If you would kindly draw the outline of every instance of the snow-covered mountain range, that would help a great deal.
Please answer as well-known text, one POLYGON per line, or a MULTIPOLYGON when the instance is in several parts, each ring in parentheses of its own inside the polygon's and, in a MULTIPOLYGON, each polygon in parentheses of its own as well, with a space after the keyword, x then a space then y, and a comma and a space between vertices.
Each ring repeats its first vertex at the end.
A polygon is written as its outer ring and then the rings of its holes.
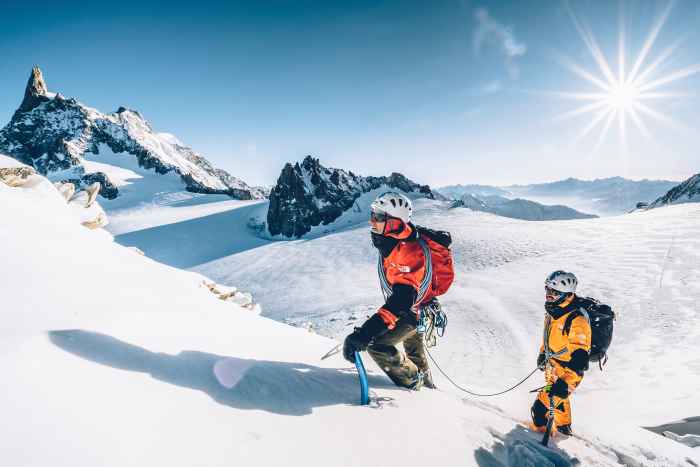
POLYGON ((614 177, 605 179, 583 180, 572 178, 549 183, 505 186, 501 187, 477 185, 452 185, 436 190, 457 200, 465 194, 473 194, 478 196, 495 195, 504 196, 510 198, 520 198, 545 204, 565 205, 580 211, 600 215, 608 215, 623 214, 635 208, 639 202, 649 203, 661 196, 675 186, 677 182, 662 180, 645 180, 637 181, 625 179, 621 177, 614 177))
POLYGON ((440 194, 450 199, 458 200, 465 195, 488 196, 494 195, 499 196, 506 196, 510 194, 510 192, 503 188, 486 185, 463 185, 459 184, 457 185, 450 185, 442 187, 436 189, 440 194))
POLYGON ((650 204, 648 208, 653 208, 671 204, 677 204, 691 202, 700 202, 700 174, 696 174, 678 185, 669 190, 666 194, 660 197, 650 204))
POLYGON ((276 184, 269 195, 270 203, 266 218, 268 231, 272 235, 281 235, 285 237, 300 237, 309 232, 314 226, 327 225, 339 218, 343 213, 353 208, 360 209, 367 207, 358 205, 357 201, 362 195, 383 188, 400 190, 411 196, 426 197, 431 199, 435 197, 429 186, 417 184, 398 173, 393 173, 387 177, 365 177, 340 169, 324 167, 316 157, 308 156, 300 163, 288 163, 284 166, 276 184))
POLYGON ((565 206, 559 205, 545 205, 532 201, 518 198, 514 199, 509 199, 498 195, 482 196, 471 194, 465 194, 451 205, 456 208, 461 207, 468 208, 477 211, 486 212, 510 218, 533 221, 560 220, 584 219, 595 218, 599 216, 586 214, 565 206))
POLYGON ((53 179, 68 179, 85 186, 98 180, 102 185, 101 195, 111 200, 119 195, 119 188, 110 170, 84 163, 86 159, 92 159, 99 163, 101 155, 106 151, 110 154, 118 154, 121 159, 133 159, 139 167, 162 175, 170 173, 177 175, 181 181, 182 187, 193 193, 224 194, 237 199, 252 199, 265 197, 263 192, 234 177, 225 171, 214 167, 202 156, 167 133, 156 133, 139 112, 121 107, 114 113, 105 114, 87 106, 72 98, 66 98, 59 93, 49 92, 40 69, 34 66, 29 79, 23 101, 8 124, 0 130, 0 151, 13 157, 53 179))

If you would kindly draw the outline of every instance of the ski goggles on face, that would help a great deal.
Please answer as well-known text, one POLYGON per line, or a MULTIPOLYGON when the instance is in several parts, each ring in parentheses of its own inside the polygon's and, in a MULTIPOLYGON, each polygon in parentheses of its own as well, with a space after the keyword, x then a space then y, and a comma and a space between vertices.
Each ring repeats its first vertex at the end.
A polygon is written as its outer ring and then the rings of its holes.
POLYGON ((387 213, 380 211, 371 211, 370 216, 370 220, 373 222, 386 222, 388 218, 389 217, 387 213))

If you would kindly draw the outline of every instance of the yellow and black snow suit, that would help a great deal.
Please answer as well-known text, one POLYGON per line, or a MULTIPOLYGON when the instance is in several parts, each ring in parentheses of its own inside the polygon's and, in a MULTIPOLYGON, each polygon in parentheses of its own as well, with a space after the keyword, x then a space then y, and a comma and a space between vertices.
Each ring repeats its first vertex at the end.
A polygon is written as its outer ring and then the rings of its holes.
POLYGON ((544 363, 545 378, 547 386, 539 392, 538 396, 531 409, 533 424, 539 428, 545 426, 548 415, 550 388, 553 388, 555 410, 554 421, 556 426, 570 425, 572 420, 570 400, 570 396, 582 380, 584 371, 588 369, 588 359, 591 348, 591 330, 586 309, 594 303, 590 300, 572 295, 559 304, 546 306, 546 314, 544 328, 543 343, 540 349, 540 361, 544 363))

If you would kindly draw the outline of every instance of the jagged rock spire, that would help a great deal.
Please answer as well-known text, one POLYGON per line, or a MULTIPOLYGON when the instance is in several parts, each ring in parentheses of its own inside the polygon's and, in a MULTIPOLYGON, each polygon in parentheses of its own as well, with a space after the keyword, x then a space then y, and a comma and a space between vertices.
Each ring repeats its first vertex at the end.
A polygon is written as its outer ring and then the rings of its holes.
POLYGON ((48 90, 41 71, 38 66, 33 66, 25 91, 24 98, 18 110, 18 111, 23 112, 29 111, 38 106, 42 102, 48 99, 47 94, 48 90))

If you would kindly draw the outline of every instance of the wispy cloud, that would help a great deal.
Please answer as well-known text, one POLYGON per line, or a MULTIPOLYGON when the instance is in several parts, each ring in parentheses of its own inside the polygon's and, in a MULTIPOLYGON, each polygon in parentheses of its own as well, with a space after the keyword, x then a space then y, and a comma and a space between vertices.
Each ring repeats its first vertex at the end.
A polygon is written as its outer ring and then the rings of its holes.
POLYGON ((465 89, 464 92, 465 95, 471 97, 483 97, 499 93, 503 90, 503 84, 498 80, 493 80, 471 87, 465 89))
POLYGON ((477 8, 474 14, 477 24, 473 39, 473 45, 475 53, 479 54, 485 45, 497 46, 504 60, 504 64, 509 75, 513 79, 518 79, 520 71, 515 59, 526 54, 527 48, 525 43, 518 41, 511 29, 501 23, 491 16, 486 8, 477 8))

